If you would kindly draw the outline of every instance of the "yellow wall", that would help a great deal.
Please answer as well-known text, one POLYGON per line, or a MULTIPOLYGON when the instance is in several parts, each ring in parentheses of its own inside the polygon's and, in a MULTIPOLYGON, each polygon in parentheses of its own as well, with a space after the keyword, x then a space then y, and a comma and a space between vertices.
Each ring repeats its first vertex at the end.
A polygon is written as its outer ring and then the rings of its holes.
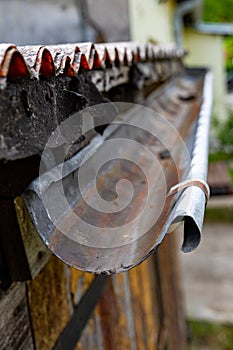
POLYGON ((223 37, 216 35, 210 35, 202 34, 186 29, 184 32, 183 41, 184 47, 190 52, 186 59, 186 63, 190 66, 201 66, 210 67, 214 74, 214 115, 221 119, 226 118, 225 96, 226 92, 225 83, 224 58, 223 37))
MULTIPOLYGON (((221 119, 226 118, 225 95, 226 91, 225 86, 224 57, 223 46, 223 36, 201 34, 189 29, 184 29, 183 34, 183 42, 184 48, 188 49, 189 53, 185 62, 190 66, 206 66, 211 68, 214 74, 214 115, 221 119)), ((159 0, 129 0, 129 11, 131 34, 131 39, 138 41, 145 42, 152 39, 162 43, 169 43, 174 42, 174 17, 175 5, 173 1, 169 0, 164 3, 159 3, 159 0)))
POLYGON ((172 1, 168 1, 165 3, 159 3, 159 0, 129 0, 129 10, 131 33, 131 38, 138 41, 145 42, 151 39, 163 43, 169 43, 174 42, 173 29, 173 18, 174 6, 172 1))

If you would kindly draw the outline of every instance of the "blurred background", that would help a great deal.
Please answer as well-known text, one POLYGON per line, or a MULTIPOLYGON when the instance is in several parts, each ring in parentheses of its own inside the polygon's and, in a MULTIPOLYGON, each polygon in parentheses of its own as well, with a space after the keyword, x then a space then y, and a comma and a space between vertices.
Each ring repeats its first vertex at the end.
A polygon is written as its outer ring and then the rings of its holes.
POLYGON ((188 323, 190 328, 190 349, 225 349, 233 349, 233 267, 232 263, 233 235, 233 132, 233 0, 194 0, 188 1, 174 0, 48 0, 0 0, 0 42, 13 43, 17 45, 40 44, 44 45, 61 43, 90 41, 95 42, 134 41, 162 43, 173 43, 188 50, 186 65, 210 67, 214 74, 214 103, 211 130, 210 149, 209 182, 211 190, 211 197, 207 209, 202 242, 197 251, 188 255, 181 254, 181 268, 188 323))

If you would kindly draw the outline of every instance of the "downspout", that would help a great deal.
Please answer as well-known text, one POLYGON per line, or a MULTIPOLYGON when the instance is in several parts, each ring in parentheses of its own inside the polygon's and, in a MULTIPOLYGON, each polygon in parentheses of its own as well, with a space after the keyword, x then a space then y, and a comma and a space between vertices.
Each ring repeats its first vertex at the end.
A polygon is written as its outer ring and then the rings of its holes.
POLYGON ((184 2, 177 6, 175 13, 174 20, 174 29, 175 39, 177 47, 182 47, 182 39, 183 23, 183 19, 185 15, 190 13, 194 13, 194 11, 198 12, 198 10, 202 2, 202 0, 189 0, 184 2))
POLYGON ((174 17, 174 29, 175 39, 177 47, 182 47, 182 35, 184 23, 183 22, 184 16, 188 14, 193 14, 194 22, 192 28, 196 30, 197 32, 205 34, 221 35, 225 36, 226 35, 233 35, 233 25, 230 23, 211 23, 201 22, 200 19, 201 8, 204 0, 188 0, 179 4, 176 9, 174 17))

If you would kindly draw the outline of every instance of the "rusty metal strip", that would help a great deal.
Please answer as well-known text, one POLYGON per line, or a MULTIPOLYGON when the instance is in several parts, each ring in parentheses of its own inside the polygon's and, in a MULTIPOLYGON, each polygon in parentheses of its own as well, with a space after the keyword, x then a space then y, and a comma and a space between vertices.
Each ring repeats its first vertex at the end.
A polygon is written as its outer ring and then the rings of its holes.
POLYGON ((208 201, 210 194, 209 186, 208 185, 205 181, 198 179, 193 179, 191 180, 187 180, 177 184, 172 187, 169 192, 167 196, 171 196, 176 194, 177 192, 182 191, 188 187, 192 186, 196 186, 202 189, 205 194, 206 198, 206 202, 208 201))

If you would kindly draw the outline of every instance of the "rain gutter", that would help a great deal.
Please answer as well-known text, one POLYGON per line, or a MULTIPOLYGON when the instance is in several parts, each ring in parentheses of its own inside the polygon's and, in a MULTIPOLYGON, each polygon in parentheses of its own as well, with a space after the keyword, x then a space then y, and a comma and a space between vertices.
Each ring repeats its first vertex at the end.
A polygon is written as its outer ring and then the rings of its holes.
POLYGON ((221 35, 223 36, 232 35, 233 33, 233 25, 229 23, 211 23, 201 22, 197 22, 196 24, 195 22, 194 28, 199 32, 203 34, 221 35))
POLYGON ((183 23, 183 19, 185 15, 190 13, 194 13, 196 18, 197 14, 196 11, 197 11, 202 3, 202 0, 192 0, 190 1, 186 1, 177 6, 175 13, 174 20, 174 28, 176 45, 181 48, 183 46, 182 43, 182 33, 184 24, 183 23))
MULTIPOLYGON (((176 182, 175 174, 170 162, 165 165, 168 187, 167 198, 160 217, 146 233, 140 236, 141 226, 146 225, 152 220, 156 209, 161 206, 161 179, 159 171, 153 172, 153 165, 148 161, 144 166, 144 171, 148 173, 153 185, 152 190, 148 192, 149 202, 147 213, 139 224, 132 224, 130 231, 125 230, 121 223, 123 216, 119 215, 119 229, 112 235, 110 229, 102 235, 101 229, 95 237, 93 243, 89 243, 89 233, 83 231, 81 225, 79 228, 81 233, 79 241, 75 241, 67 236, 62 235, 59 229, 51 224, 50 217, 43 207, 43 197, 47 192, 53 203, 57 203, 60 197, 59 190, 63 185, 70 189, 67 193, 71 194, 69 200, 75 213, 84 211, 87 218, 88 213, 80 198, 79 194, 75 188, 75 182, 79 169, 79 159, 85 148, 76 156, 67 161, 67 171, 63 172, 64 178, 57 176, 60 172, 55 169, 52 173, 46 175, 41 187, 41 182, 34 180, 24 193, 23 197, 38 233, 49 249, 65 262, 78 269, 99 274, 111 274, 125 271, 139 264, 156 250, 168 232, 173 230, 180 222, 184 221, 184 241, 182 247, 183 252, 189 252, 195 249, 200 241, 205 208, 209 195, 209 189, 206 182, 208 159, 208 137, 212 103, 212 73, 207 71, 204 76, 201 108, 196 123, 192 123, 193 128, 188 137, 186 130, 184 136, 188 138, 189 159, 184 159, 180 152, 175 150, 174 155, 175 162, 183 175, 176 182), (124 238, 131 235, 133 240, 122 244, 124 238), (173 178, 170 186, 169 178, 173 178), (103 247, 98 246, 103 242, 103 247), (153 210, 149 210, 152 206, 153 210)), ((103 135, 95 138, 90 146, 93 150, 93 155, 100 154, 101 150, 108 160, 108 153, 112 151, 104 143, 113 134, 113 139, 129 135, 126 125, 139 125, 138 121, 142 123, 144 129, 143 133, 133 133, 134 140, 147 142, 147 134, 151 127, 146 124, 147 117, 144 109, 142 114, 139 108, 129 113, 128 120, 123 116, 125 127, 108 126, 103 135)), ((139 173, 129 164, 121 170, 120 161, 111 165, 102 176, 101 183, 108 184, 107 191, 115 186, 114 177, 123 175, 132 179, 139 173)), ((58 225, 68 233, 73 226, 72 213, 69 208, 66 212, 62 209, 57 215, 58 225)), ((127 149, 118 145, 118 158, 131 159, 137 152, 134 147, 127 149)), ((142 204, 141 196, 143 192, 141 182, 134 185, 140 195, 136 199, 127 216, 135 212, 142 204)), ((101 228, 109 222, 110 215, 101 218, 93 212, 89 218, 101 228)), ((88 198, 92 199, 95 184, 87 179, 86 194, 90 193, 88 198)), ((184 102, 183 106, 189 119, 195 105, 184 102), (189 112, 185 109, 189 106, 189 112)), ((146 162, 146 153, 142 150, 138 156, 138 162, 146 162)), ((88 158, 86 174, 90 173, 88 169, 92 167, 92 158, 88 158)), ((171 90, 166 88, 161 91, 161 95, 169 96, 171 90)), ((155 117, 151 124, 160 127, 155 117)), ((169 130, 168 125, 161 130, 165 134, 169 130)), ((183 113, 184 119, 183 123, 190 124, 183 113)), ((171 140, 172 133, 168 132, 168 140, 171 140)), ((99 204, 98 200, 94 200, 94 206, 99 204)), ((156 144, 150 149, 153 150, 156 144)), ((194 76, 199 74, 194 72, 194 76)))
POLYGON ((174 222, 179 221, 179 218, 183 218, 184 222, 184 241, 182 247, 182 252, 189 252, 195 249, 198 245, 200 241, 202 228, 204 217, 205 208, 209 195, 208 185, 206 184, 208 164, 208 138, 210 123, 213 100, 213 75, 210 70, 206 75, 204 80, 203 97, 204 102, 200 111, 195 138, 194 147, 192 153, 192 158, 189 172, 184 183, 195 183, 195 179, 205 186, 206 191, 199 186, 188 186, 186 187, 178 200, 170 219, 168 221, 167 225, 171 225, 174 222))

